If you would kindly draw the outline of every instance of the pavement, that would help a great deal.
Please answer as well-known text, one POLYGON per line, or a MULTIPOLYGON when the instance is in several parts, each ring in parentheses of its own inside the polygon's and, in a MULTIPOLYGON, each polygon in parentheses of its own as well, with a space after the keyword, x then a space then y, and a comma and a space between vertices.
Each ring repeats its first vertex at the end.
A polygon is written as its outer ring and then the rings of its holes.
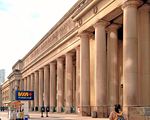
MULTIPOLYGON (((45 113, 43 116, 45 116, 41 118, 41 116, 40 112, 31 112, 29 113, 30 117, 29 120, 110 120, 107 118, 99 118, 85 117, 75 114, 71 114, 59 113, 48 114, 48 116, 47 118, 45 113)), ((1 120, 8 120, 8 116, 7 118, 8 115, 8 112, 0 112, 0 116, 1 120)))

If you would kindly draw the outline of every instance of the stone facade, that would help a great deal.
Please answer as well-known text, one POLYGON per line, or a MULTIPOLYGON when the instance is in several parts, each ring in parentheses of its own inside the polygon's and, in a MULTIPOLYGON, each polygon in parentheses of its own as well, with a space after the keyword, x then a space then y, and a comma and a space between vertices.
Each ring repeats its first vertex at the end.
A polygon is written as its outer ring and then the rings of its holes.
POLYGON ((40 110, 42 106, 46 107, 50 107, 50 111, 64 112, 69 113, 73 112, 73 108, 76 108, 76 112, 80 109, 80 114, 84 116, 90 116, 92 112, 96 111, 98 117, 107 117, 112 109, 114 104, 119 103, 123 106, 124 111, 130 119, 142 120, 149 116, 149 112, 144 112, 149 110, 150 102, 150 98, 149 94, 150 90, 150 15, 150 7, 148 3, 143 0, 79 0, 65 15, 26 55, 13 66, 13 72, 10 74, 9 79, 16 84, 14 85, 21 90, 34 90, 35 94, 35 100, 31 102, 30 107, 33 110, 40 110))
POLYGON ((0 108, 2 105, 2 93, 1 84, 0 87, 0 108))
POLYGON ((0 106, 8 106, 8 105, 10 102, 10 95, 13 93, 10 91, 9 80, 8 80, 4 82, 3 83, 1 86, 1 94, 0 92, 1 96, 1 105, 0 106))

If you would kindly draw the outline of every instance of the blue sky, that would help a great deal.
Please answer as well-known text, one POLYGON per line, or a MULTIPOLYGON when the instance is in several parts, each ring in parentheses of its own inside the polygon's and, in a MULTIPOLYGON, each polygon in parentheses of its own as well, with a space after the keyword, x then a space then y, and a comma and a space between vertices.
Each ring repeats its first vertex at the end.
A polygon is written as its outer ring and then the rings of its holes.
POLYGON ((77 0, 0 0, 0 69, 5 69, 6 71, 6 78, 11 72, 12 66, 20 59, 24 57, 33 46, 49 31, 68 10, 74 5, 77 0))

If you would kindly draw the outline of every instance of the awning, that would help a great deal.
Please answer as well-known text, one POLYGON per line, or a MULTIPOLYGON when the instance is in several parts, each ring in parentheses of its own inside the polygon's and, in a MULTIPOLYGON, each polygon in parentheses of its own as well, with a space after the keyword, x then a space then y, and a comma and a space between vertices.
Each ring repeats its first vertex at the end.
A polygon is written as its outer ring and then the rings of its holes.
POLYGON ((22 105, 24 104, 20 102, 22 101, 13 101, 9 103, 8 106, 15 108, 20 108, 21 104, 22 105))

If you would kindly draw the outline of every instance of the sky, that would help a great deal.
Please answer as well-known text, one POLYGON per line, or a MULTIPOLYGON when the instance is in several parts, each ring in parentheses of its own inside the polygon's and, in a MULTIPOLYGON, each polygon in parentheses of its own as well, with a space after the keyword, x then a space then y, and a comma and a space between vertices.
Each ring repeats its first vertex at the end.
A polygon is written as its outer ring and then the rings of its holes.
POLYGON ((18 60, 23 58, 36 44, 63 16, 77 1, 78 0, 0 0, 0 69, 5 69, 5 80, 12 71, 12 67, 18 60))

